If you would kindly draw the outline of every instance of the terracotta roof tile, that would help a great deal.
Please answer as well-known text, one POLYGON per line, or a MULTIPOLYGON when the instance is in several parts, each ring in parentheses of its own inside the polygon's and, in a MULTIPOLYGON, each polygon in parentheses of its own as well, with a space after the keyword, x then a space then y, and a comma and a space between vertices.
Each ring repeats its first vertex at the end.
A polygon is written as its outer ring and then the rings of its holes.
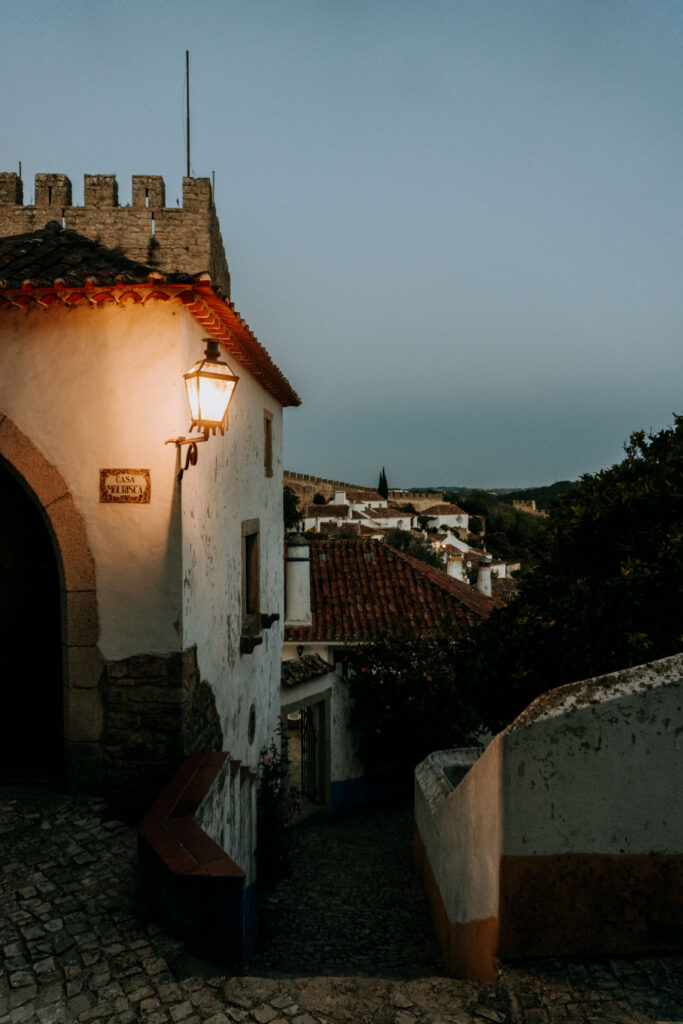
POLYGON ((454 625, 466 632, 488 615, 498 602, 438 570, 379 541, 378 540, 320 540, 310 545, 312 624, 308 627, 285 627, 285 638, 290 641, 339 640, 350 642, 364 640, 380 635, 435 631, 454 625))
POLYGON ((41 231, 0 238, 0 286, 7 288, 21 288, 27 281, 34 287, 52 287, 56 280, 66 286, 82 286, 88 283, 96 285, 110 285, 121 282, 130 283, 145 283, 151 274, 158 274, 165 281, 192 283, 193 276, 181 273, 161 274, 152 267, 143 265, 129 259, 117 250, 108 248, 71 230, 63 230, 57 221, 51 221, 41 231))
POLYGON ((468 515, 465 511, 457 505, 449 503, 439 503, 425 509, 421 514, 427 516, 461 515, 468 515))
POLYGON ((316 654, 305 654, 300 657, 293 658, 282 662, 281 667, 281 683, 288 687, 319 677, 330 672, 334 672, 334 666, 316 654))
POLYGON ((357 503, 360 502, 372 501, 376 502, 379 501, 383 502, 387 500, 376 490, 360 488, 350 488, 346 490, 347 500, 357 503))
POLYGON ((316 504, 306 505, 305 518, 350 518, 350 507, 347 505, 336 505, 332 504, 326 505, 316 504))

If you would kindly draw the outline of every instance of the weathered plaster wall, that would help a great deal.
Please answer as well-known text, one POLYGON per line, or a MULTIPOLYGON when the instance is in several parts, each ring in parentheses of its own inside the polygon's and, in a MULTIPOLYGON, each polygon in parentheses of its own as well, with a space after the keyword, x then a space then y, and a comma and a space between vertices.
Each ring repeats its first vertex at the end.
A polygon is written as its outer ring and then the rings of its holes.
POLYGON ((473 768, 449 795, 445 784, 434 786, 434 766, 428 758, 416 772, 416 855, 423 872, 447 963, 460 973, 479 979, 494 976, 496 956, 584 955, 629 953, 680 948, 683 898, 683 654, 654 663, 551 690, 529 706, 509 728, 496 737, 473 768))
POLYGON ((124 794, 135 787, 135 773, 139 773, 139 790, 171 770, 191 743, 215 745, 220 732, 234 756, 254 765, 261 746, 272 733, 277 713, 282 622, 273 623, 252 655, 240 655, 241 611, 241 521, 260 519, 261 610, 272 613, 282 612, 282 419, 280 407, 241 367, 228 433, 199 446, 199 460, 178 485, 179 452, 165 441, 187 432, 189 417, 182 374, 203 353, 202 330, 185 311, 166 302, 146 305, 37 309, 3 312, 0 354, 0 409, 4 413, 2 454, 16 466, 14 433, 22 432, 64 485, 46 514, 53 520, 67 502, 74 511, 61 533, 80 523, 83 555, 92 552, 91 580, 79 590, 69 561, 70 578, 66 583, 66 738, 75 756, 85 744, 96 745, 113 788, 124 794), (101 504, 98 479, 102 468, 150 469, 150 504, 101 504), (263 409, 273 413, 274 476, 263 473, 263 409), (252 702, 256 707, 256 736, 249 746, 246 727, 252 702), (174 654, 183 661, 174 669, 174 654))
POLYGON ((503 837, 501 777, 502 765, 502 744, 498 736, 480 758, 478 750, 436 752, 419 765, 416 771, 415 800, 415 846, 416 860, 424 881, 445 963, 458 974, 483 981, 493 980, 495 973, 493 961, 497 948, 498 930, 498 876, 503 837), (446 771, 473 763, 456 789, 446 771))
POLYGON ((244 768, 237 768, 228 757, 193 817, 202 830, 245 872, 245 883, 248 887, 256 881, 257 816, 256 811, 257 788, 256 773, 244 768))
POLYGON ((548 701, 541 697, 504 733, 505 753, 504 794, 506 855, 534 855, 593 852, 623 854, 676 853, 683 851, 683 655, 553 691, 554 703, 543 710, 548 701))
POLYGON ((163 441, 178 434, 186 417, 177 325, 184 312, 168 310, 165 304, 152 303, 143 308, 133 303, 123 307, 3 311, 0 353, 0 406, 67 481, 73 501, 85 522, 86 537, 95 561, 100 633, 98 641, 103 658, 118 659, 141 653, 167 653, 180 650, 181 578, 180 515, 174 472, 175 451, 163 441), (145 505, 100 503, 99 474, 101 468, 148 468, 151 473, 152 501, 145 505))
MULTIPOLYGON (((278 404, 238 364, 232 367, 240 379, 230 408, 228 431, 199 446, 198 464, 186 473, 182 482, 183 582, 183 647, 197 646, 200 674, 213 685, 225 743, 233 757, 255 767, 260 749, 272 736, 279 711, 279 685, 283 622, 282 414, 278 404), (280 619, 262 631, 262 642, 249 654, 239 653, 242 628, 242 523, 259 519, 260 612, 280 615, 280 619), (264 409, 273 414, 273 475, 264 473, 264 409), (248 742, 249 713, 252 703, 257 711, 254 741, 248 742)), ((181 337, 182 364, 188 366, 203 353, 202 332, 194 321, 183 319, 181 337)))

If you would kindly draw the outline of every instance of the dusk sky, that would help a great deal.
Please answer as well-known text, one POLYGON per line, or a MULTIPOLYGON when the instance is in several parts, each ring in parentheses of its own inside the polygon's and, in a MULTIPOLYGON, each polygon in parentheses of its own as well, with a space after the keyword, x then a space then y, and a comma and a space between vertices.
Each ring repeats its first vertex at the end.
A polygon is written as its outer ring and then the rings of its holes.
POLYGON ((165 178, 167 205, 176 205, 185 171, 184 110, 185 49, 190 49, 192 172, 216 178, 216 203, 231 272, 233 302, 297 390, 304 404, 285 416, 285 468, 373 486, 384 464, 390 486, 527 486, 574 478, 620 460, 624 441, 635 428, 661 429, 683 408, 683 3, 673 0, 209 0, 200 3, 116 0, 0 0, 0 78, 3 96, 1 171, 23 169, 25 203, 32 201, 35 172, 66 172, 74 184, 74 204, 83 203, 83 173, 117 173, 120 203, 130 202, 131 173, 158 173, 165 178))

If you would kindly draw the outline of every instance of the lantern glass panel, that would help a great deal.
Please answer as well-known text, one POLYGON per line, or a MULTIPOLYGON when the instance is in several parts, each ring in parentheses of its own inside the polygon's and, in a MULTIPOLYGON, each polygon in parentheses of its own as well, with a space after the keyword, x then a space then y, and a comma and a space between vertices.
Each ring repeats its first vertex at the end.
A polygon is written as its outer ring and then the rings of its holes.
POLYGON ((197 362, 184 376, 192 417, 192 425, 202 429, 221 429, 236 385, 237 379, 225 363, 203 359, 197 362))

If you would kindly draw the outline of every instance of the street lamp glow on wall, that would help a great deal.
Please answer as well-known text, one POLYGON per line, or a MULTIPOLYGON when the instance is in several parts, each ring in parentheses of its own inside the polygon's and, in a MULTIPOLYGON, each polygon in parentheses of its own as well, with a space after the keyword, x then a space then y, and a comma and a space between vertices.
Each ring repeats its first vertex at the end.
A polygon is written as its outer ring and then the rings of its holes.
POLYGON ((177 478, 179 483, 182 479, 183 473, 191 465, 196 465, 198 456, 197 444, 208 440, 211 434, 219 431, 223 435, 227 425, 228 410, 239 378, 233 374, 228 364, 220 360, 218 342, 213 339, 205 338, 206 346, 204 357, 198 361, 183 375, 192 418, 189 430, 202 431, 200 435, 170 439, 164 443, 173 443, 179 448, 183 445, 189 445, 185 466, 181 468, 177 478))

